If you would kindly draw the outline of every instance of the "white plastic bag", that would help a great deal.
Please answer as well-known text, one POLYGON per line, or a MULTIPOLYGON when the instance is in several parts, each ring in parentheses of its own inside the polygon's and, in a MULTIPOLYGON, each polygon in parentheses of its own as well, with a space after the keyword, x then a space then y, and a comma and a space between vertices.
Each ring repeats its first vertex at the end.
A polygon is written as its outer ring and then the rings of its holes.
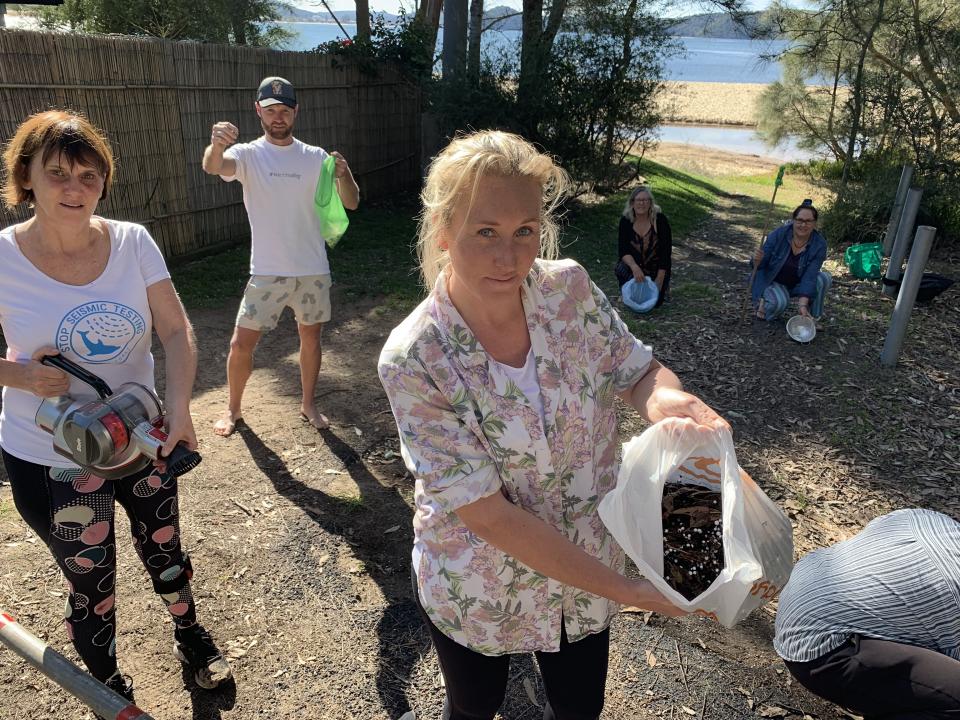
POLYGON ((621 299, 627 307, 639 313, 646 313, 654 309, 659 298, 659 290, 653 279, 647 276, 639 283, 633 278, 628 280, 621 289, 621 299))
POLYGON ((604 497, 599 507, 601 519, 644 576, 677 607, 714 619, 729 629, 761 604, 775 597, 788 580, 793 564, 792 525, 784 514, 738 465, 730 432, 721 430, 708 435, 690 419, 669 418, 654 425, 623 446, 623 459, 616 488, 604 497), (705 591, 690 602, 663 578, 663 535, 661 509, 663 486, 666 481, 697 485, 721 491, 724 566, 719 576, 705 591))

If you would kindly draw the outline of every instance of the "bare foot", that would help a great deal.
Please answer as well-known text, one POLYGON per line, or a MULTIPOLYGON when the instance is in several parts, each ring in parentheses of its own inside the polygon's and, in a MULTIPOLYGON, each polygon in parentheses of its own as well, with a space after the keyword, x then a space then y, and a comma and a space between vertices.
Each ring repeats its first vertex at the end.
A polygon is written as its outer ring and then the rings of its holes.
POLYGON ((230 435, 235 431, 237 423, 243 419, 239 411, 235 412, 228 409, 224 411, 220 418, 214 423, 214 433, 222 437, 226 437, 230 435))
POLYGON ((318 411, 316 406, 312 404, 308 406, 306 405, 301 405, 300 419, 318 429, 325 429, 329 427, 329 422, 325 415, 318 411))

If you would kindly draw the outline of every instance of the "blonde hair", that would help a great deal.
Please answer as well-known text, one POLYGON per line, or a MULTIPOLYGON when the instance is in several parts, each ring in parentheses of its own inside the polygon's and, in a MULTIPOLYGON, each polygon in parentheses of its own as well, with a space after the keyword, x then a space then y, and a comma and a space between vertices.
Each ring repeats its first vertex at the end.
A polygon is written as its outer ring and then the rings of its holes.
POLYGON ((649 218, 651 223, 655 229, 658 214, 662 212, 661 208, 657 205, 650 187, 646 185, 641 185, 634 189, 629 196, 624 207, 622 215, 632 222, 636 219, 633 207, 634 198, 642 192, 644 192, 650 197, 650 208, 648 212, 649 218))
POLYGON ((440 235, 450 227, 456 204, 466 196, 472 206, 480 181, 486 176, 532 178, 542 188, 540 257, 550 259, 557 258, 559 248, 556 212, 570 185, 568 174, 555 163, 551 157, 539 151, 528 141, 516 134, 498 131, 480 131, 454 138, 431 162, 421 196, 423 207, 418 233, 418 255, 422 279, 428 292, 432 289, 438 276, 449 261, 448 253, 440 248, 440 235))

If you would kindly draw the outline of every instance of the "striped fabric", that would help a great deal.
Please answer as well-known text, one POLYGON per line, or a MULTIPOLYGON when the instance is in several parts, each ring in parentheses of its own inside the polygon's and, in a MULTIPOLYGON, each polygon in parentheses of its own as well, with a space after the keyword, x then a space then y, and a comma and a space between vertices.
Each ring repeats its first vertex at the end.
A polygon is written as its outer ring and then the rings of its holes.
MULTIPOLYGON (((781 316, 788 306, 790 301, 790 291, 782 284, 773 281, 763 292, 764 308, 764 317, 768 320, 773 320, 781 316)), ((832 277, 827 271, 821 270, 818 274, 816 282, 816 295, 811 299, 810 310, 815 319, 819 319, 822 314, 826 295, 832 285, 832 277)))
POLYGON ((799 663, 814 660, 843 644, 853 634, 927 648, 960 660, 960 523, 944 515, 928 510, 900 510, 872 520, 857 536, 827 548, 814 551, 799 561, 779 599, 774 646, 781 658, 799 663))

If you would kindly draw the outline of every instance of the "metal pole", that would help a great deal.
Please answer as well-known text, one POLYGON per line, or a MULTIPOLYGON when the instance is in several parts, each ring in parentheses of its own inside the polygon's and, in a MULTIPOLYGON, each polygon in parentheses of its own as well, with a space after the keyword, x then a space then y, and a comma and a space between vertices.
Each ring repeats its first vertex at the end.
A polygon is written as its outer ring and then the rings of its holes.
POLYGON ((894 367, 898 360, 909 319, 917 294, 929 254, 937 229, 929 226, 921 226, 917 228, 912 249, 888 330, 881 356, 881 366, 894 367))
POLYGON ((886 231, 883 243, 883 256, 889 256, 896 236, 904 205, 914 169, 911 164, 904 164, 901 176, 896 193, 895 199, 890 218, 886 231))
POLYGON ((6 613, 0 612, 0 642, 91 708, 97 714, 110 720, 152 720, 151 716, 92 677, 24 628, 6 613))
POLYGON ((895 240, 890 256, 882 290, 885 295, 893 298, 896 294, 897 284, 901 277, 901 268, 917 214, 918 212, 923 190, 918 188, 911 188, 908 193, 895 240))
MULTIPOLYGON (((768 234, 767 228, 771 212, 775 205, 775 199, 779 188, 783 183, 783 178, 785 171, 785 164, 778 167, 778 173, 775 179, 775 184, 774 189, 770 203, 766 211, 761 229, 761 237, 757 249, 762 249, 764 243, 768 234)), ((741 322, 748 322, 749 318, 748 311, 752 302, 752 285, 755 278, 758 264, 754 260, 755 253, 750 259, 752 270, 750 278, 747 285, 746 293, 743 297, 741 309, 741 322)))

